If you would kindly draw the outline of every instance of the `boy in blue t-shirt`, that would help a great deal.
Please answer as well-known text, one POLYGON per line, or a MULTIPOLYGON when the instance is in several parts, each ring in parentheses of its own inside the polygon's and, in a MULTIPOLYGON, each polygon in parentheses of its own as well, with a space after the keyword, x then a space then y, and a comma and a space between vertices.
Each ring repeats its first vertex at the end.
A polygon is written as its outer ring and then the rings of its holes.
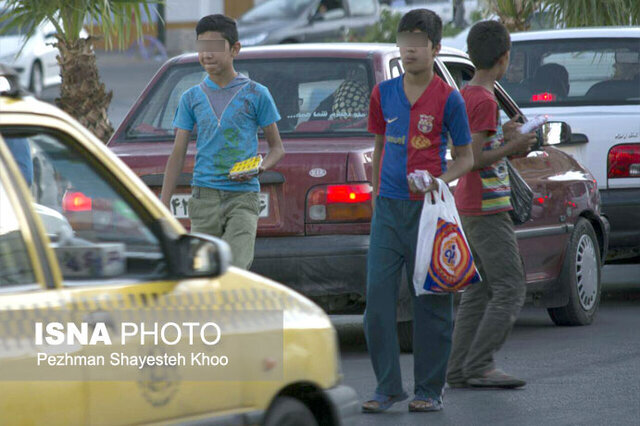
POLYGON ((220 14, 206 16, 199 21, 196 28, 199 61, 209 76, 201 83, 187 90, 181 97, 173 124, 176 129, 174 147, 166 167, 161 196, 162 202, 168 207, 179 175, 182 170, 191 132, 196 124, 198 131, 192 183, 192 196, 188 203, 192 231, 206 233, 223 239, 230 244, 234 266, 248 269, 252 263, 260 204, 258 194, 260 190, 258 175, 247 176, 231 179, 228 174, 234 164, 257 155, 258 142, 257 135, 258 128, 262 128, 269 147, 269 152, 260 168, 260 173, 275 166, 284 155, 284 150, 276 123, 281 118, 267 88, 236 72, 232 63, 241 48, 235 20, 220 14))

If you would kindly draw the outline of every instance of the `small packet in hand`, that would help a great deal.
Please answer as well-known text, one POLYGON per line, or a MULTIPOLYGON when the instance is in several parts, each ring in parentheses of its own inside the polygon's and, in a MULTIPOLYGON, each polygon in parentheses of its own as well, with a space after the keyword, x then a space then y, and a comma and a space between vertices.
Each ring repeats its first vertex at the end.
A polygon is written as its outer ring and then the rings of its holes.
POLYGON ((258 155, 248 159, 234 164, 232 168, 229 173, 229 178, 236 178, 242 176, 257 175, 262 164, 263 160, 262 155, 258 155))
POLYGON ((423 170, 416 170, 407 176, 408 178, 418 190, 422 192, 426 192, 432 182, 431 174, 427 171, 423 170))
POLYGON ((538 115, 533 118, 522 125, 519 130, 522 134, 528 133, 538 128, 548 121, 548 115, 538 115))

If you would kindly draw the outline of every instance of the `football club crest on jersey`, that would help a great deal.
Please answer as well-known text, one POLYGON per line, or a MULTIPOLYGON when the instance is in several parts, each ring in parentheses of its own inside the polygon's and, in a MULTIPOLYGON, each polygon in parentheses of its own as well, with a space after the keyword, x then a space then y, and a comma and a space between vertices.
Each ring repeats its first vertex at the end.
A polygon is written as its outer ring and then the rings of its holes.
POLYGON ((420 132, 425 133, 429 133, 432 131, 433 127, 433 123, 434 117, 430 115, 422 114, 420 114, 420 118, 417 127, 420 132))
POLYGON ((431 141, 426 137, 422 135, 415 135, 417 136, 413 136, 411 140, 411 144, 414 149, 420 150, 425 149, 431 146, 431 141))

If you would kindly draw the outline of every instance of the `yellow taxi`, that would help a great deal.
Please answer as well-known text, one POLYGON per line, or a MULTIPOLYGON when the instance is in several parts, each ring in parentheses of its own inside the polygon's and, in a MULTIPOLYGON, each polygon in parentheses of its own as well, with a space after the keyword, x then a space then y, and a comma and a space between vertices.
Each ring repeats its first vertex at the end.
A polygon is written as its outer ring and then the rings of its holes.
MULTIPOLYGON (((229 266, 230 250, 223 241, 203 235, 189 234, 133 172, 86 129, 61 110, 21 93, 8 69, 0 67, 0 382, 0 423, 7 424, 121 425, 128 424, 200 424, 339 425, 351 422, 357 411, 357 396, 352 389, 342 384, 336 332, 330 321, 319 307, 286 287, 258 275, 229 266), (223 340, 242 335, 244 345, 230 349, 229 359, 240 359, 242 376, 213 380, 185 375, 160 374, 149 365, 133 368, 127 376, 102 377, 98 366, 81 362, 66 371, 73 372, 56 378, 39 369, 41 355, 32 343, 19 350, 11 344, 35 333, 29 320, 60 311, 79 313, 94 326, 114 321, 120 312, 171 306, 201 307, 210 313, 225 312, 232 323, 241 313, 254 312, 256 317, 221 334, 223 340), (260 321, 260 311, 280 312, 278 349, 275 354, 263 337, 269 332, 260 321)), ((75 345, 72 353, 90 352, 92 348, 75 345)), ((163 348, 155 344, 146 348, 152 352, 163 348)))

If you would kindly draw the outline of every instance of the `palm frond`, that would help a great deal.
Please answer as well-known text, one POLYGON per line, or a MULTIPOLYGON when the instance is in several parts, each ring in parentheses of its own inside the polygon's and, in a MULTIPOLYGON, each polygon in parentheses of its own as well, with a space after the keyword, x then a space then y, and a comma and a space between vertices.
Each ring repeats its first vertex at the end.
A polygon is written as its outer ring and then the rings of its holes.
POLYGON ((602 26, 614 26, 637 25, 640 21, 640 2, 637 0, 542 0, 543 5, 551 14, 555 23, 561 24, 567 27, 602 26))
POLYGON ((38 26, 45 20, 51 21, 56 28, 60 37, 68 42, 72 42, 77 40, 83 27, 88 23, 96 22, 99 26, 107 48, 113 48, 113 38, 118 36, 118 47, 123 49, 134 28, 137 39, 143 36, 142 18, 146 17, 148 21, 152 21, 155 10, 149 7, 152 4, 164 3, 164 0, 6 0, 4 3, 7 13, 0 17, 0 22, 6 23, 0 31, 7 31, 18 28, 28 37, 33 35, 38 26))

